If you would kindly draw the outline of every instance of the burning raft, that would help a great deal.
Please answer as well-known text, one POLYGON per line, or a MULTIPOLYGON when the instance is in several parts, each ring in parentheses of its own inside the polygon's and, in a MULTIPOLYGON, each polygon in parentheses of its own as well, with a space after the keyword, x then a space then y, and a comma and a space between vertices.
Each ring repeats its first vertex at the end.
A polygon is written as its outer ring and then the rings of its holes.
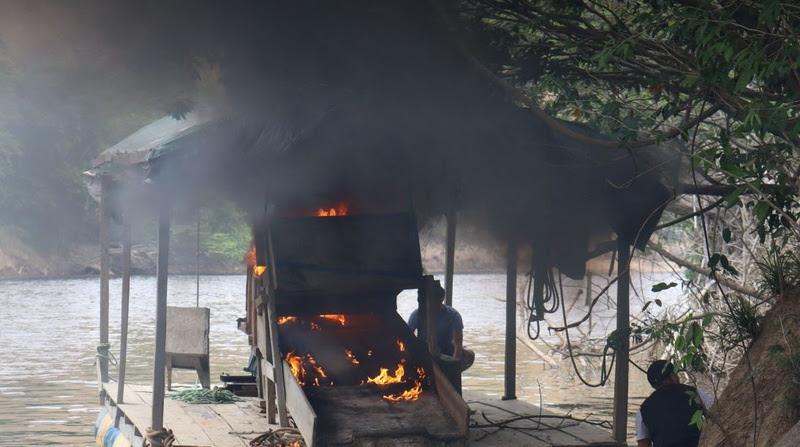
POLYGON ((302 217, 274 219, 271 225, 276 278, 275 297, 280 349, 286 371, 287 406, 308 444, 316 445, 362 444, 388 439, 407 445, 462 444, 467 432, 468 407, 434 364, 424 343, 413 335, 396 310, 396 297, 401 290, 423 287, 416 223, 412 215, 344 215, 337 213, 334 218, 302 217))

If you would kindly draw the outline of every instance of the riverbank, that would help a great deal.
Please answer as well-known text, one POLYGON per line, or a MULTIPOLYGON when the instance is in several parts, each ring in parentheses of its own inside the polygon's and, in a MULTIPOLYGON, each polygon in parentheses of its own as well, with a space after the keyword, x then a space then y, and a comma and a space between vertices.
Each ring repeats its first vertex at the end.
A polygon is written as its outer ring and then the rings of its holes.
MULTIPOLYGON (((41 250, 0 229, 0 280, 68 278, 78 278, 96 276, 100 271, 99 248, 97 244, 77 243, 70 247, 57 250, 41 250)), ((199 274, 210 275, 242 274, 244 269, 242 260, 196 253, 194 246, 173 244, 170 253, 170 274, 199 274)), ((504 254, 501 249, 485 242, 475 242, 459 241, 455 255, 455 271, 462 274, 483 273, 505 273, 504 254)), ((445 271, 445 244, 435 235, 422 233, 420 242, 423 265, 428 273, 439 273, 445 271)), ((133 275, 155 275, 157 248, 155 242, 133 243, 131 257, 131 267, 133 275)), ((665 264, 640 257, 631 267, 633 271, 652 272, 665 272, 670 270, 665 264)), ((611 253, 588 261, 587 269, 596 274, 607 273, 611 260, 611 253)), ((111 251, 111 274, 116 277, 121 271, 121 246, 112 244, 111 251)), ((527 271, 531 254, 523 251, 520 256, 520 271, 527 271)))

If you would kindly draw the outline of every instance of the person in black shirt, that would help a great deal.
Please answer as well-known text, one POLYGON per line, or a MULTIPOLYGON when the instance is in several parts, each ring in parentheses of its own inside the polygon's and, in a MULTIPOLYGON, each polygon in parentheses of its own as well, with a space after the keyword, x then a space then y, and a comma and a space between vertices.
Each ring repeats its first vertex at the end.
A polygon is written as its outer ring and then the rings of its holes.
POLYGON ((644 401, 636 418, 636 423, 638 447, 697 447, 700 435, 700 431, 696 424, 691 424, 691 420, 694 413, 702 408, 697 398, 701 399, 707 409, 714 402, 710 396, 690 386, 681 384, 672 364, 663 360, 659 360, 652 363, 648 369, 647 374, 648 381, 656 390, 644 401))

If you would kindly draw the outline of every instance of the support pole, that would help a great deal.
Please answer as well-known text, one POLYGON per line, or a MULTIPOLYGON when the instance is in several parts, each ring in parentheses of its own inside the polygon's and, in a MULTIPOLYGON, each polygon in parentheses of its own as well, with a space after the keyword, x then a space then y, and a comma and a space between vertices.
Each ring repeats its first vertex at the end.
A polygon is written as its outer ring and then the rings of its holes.
POLYGON ((452 295, 454 271, 454 262, 455 250, 456 234, 457 216, 455 210, 451 209, 446 216, 447 227, 446 238, 446 261, 445 284, 445 304, 452 307, 452 295))
POLYGON ((543 251, 539 254, 535 254, 533 259, 534 277, 534 288, 533 293, 534 309, 537 320, 542 321, 545 319, 544 298, 544 291, 545 285, 548 275, 547 261, 543 251))
POLYGON ((101 176, 100 215, 99 241, 100 245, 100 338, 97 351, 101 382, 105 383, 109 381, 108 368, 109 334, 109 291, 110 257, 109 253, 110 239, 110 179, 106 176, 101 176))
POLYGON ((618 259, 617 266, 618 270, 617 293, 617 317, 616 328, 618 349, 616 355, 614 390, 613 437, 618 443, 625 444, 627 437, 627 422, 629 374, 629 309, 630 263, 630 244, 627 238, 619 237, 618 242, 618 259))
POLYGON ((512 400, 516 399, 516 310, 517 268, 518 248, 516 240, 511 239, 508 243, 506 265, 507 269, 506 290, 506 321, 505 354, 504 387, 504 394, 501 400, 512 400))
POLYGON ((131 242, 131 229, 130 222, 126 219, 123 225, 123 230, 122 241, 123 245, 122 260, 122 281, 121 304, 120 343, 120 351, 118 363, 118 375, 117 404, 124 404, 124 391, 126 370, 127 354, 128 322, 130 289, 131 242))
POLYGON ((267 217, 266 229, 268 261, 267 280, 267 316, 270 339, 270 347, 274 371, 274 378, 276 386, 276 392, 278 412, 278 419, 281 427, 288 427, 288 416, 286 404, 286 392, 284 374, 284 362, 280 350, 277 320, 276 299, 277 279, 276 272, 277 268, 273 248, 271 229, 271 213, 267 217))
POLYGON ((169 261, 170 230, 171 204, 168 197, 162 196, 159 213, 158 236, 157 285, 156 323, 155 340, 155 348, 153 378, 152 409, 152 430, 158 431, 163 429, 165 385, 165 360, 167 313, 168 259, 169 261))

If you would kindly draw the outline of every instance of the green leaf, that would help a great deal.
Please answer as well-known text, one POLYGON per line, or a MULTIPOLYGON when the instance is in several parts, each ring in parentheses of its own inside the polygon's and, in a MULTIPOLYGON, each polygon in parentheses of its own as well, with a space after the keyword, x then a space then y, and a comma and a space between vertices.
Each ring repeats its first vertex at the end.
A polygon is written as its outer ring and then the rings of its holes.
POLYGON ((720 261, 721 255, 717 253, 716 253, 711 256, 709 260, 708 265, 710 269, 715 269, 717 265, 718 265, 720 261))
POLYGON ((765 201, 760 201, 753 207, 753 213, 755 217, 757 222, 762 223, 770 212, 771 207, 769 203, 765 201))
POLYGON ((702 429, 703 426, 705 421, 705 417, 702 411, 703 410, 696 410, 692 416, 689 425, 692 426, 692 425, 697 426, 698 429, 702 429))
POLYGON ((724 269, 729 273, 733 275, 738 275, 738 271, 731 265, 727 257, 723 255, 721 258, 721 262, 723 269, 724 269))
POLYGON ((726 196, 724 200, 726 205, 726 207, 730 208, 739 203, 741 195, 745 192, 747 188, 743 186, 740 186, 726 196))
POLYGON ((725 228, 722 233, 723 239, 726 243, 730 243, 732 239, 732 233, 730 229, 729 228, 725 228))
POLYGON ((684 350, 685 346, 686 340, 683 335, 678 335, 676 339, 675 338, 674 346, 676 350, 676 351, 681 352, 684 350))
POLYGON ((652 292, 660 292, 677 286, 678 284, 674 282, 670 282, 669 284, 663 283, 665 282, 659 282, 661 283, 654 284, 651 289, 652 292))

